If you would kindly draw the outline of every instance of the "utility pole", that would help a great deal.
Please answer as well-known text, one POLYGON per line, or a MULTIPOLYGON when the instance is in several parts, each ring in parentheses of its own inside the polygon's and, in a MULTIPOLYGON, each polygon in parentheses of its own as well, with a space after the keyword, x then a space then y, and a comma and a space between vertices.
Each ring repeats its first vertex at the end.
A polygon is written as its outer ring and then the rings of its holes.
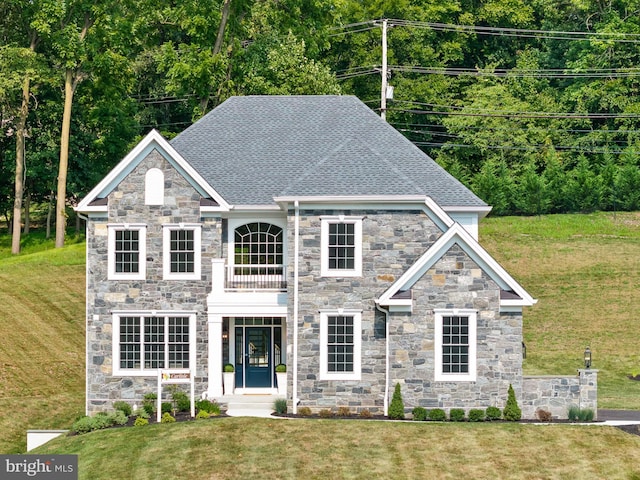
POLYGON ((387 64, 387 25, 388 20, 384 19, 382 23, 382 57, 381 80, 381 89, 380 114, 382 119, 386 121, 386 109, 387 87, 387 75, 388 71, 387 64))

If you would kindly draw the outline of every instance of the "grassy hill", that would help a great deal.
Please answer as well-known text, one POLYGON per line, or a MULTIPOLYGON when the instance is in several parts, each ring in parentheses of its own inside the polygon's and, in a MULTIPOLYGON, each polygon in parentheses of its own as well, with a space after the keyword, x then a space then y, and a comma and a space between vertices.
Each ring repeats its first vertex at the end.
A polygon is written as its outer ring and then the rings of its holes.
MULTIPOLYGON (((598 214, 589 215, 489 218, 482 222, 480 234, 482 243, 509 272, 540 301, 525 312, 525 340, 527 345, 526 374, 572 374, 581 367, 584 348, 589 345, 593 351, 594 367, 600 369, 600 407, 640 409, 640 383, 626 378, 633 371, 640 373, 640 352, 637 347, 637 332, 640 326, 640 213, 614 214, 598 214)), ((7 237, 0 236, 0 407, 0 453, 15 453, 25 450, 25 429, 49 428, 68 428, 76 417, 84 412, 84 283, 85 269, 84 244, 80 243, 56 250, 36 251, 47 244, 34 242, 18 257, 10 257, 7 237)), ((197 437, 186 441, 199 443, 207 441, 197 437)))

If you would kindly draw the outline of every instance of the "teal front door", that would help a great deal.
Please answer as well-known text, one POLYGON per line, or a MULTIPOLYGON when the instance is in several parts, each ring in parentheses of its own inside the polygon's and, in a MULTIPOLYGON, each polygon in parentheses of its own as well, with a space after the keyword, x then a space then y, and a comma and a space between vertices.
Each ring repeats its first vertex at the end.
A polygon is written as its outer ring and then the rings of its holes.
POLYGON ((273 366, 272 351, 272 343, 271 339, 272 331, 272 327, 245 327, 244 358, 244 383, 245 387, 249 388, 272 387, 273 366))

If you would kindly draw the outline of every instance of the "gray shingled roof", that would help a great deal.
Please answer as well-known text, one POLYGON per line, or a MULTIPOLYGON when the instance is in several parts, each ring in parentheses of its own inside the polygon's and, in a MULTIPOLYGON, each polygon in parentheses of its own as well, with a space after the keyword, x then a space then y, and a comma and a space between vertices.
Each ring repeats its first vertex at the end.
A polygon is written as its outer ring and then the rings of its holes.
POLYGON ((171 144, 227 202, 233 205, 266 205, 274 203, 274 197, 287 196, 400 195, 428 195, 442 206, 485 206, 487 205, 354 96, 246 96, 230 98, 172 140, 171 144))

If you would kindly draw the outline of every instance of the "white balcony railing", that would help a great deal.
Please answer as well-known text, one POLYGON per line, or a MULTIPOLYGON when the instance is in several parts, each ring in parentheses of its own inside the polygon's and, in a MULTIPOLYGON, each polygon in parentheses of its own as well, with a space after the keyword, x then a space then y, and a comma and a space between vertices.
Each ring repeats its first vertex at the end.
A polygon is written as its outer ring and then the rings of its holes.
POLYGON ((224 289, 233 291, 260 290, 286 291, 287 287, 286 280, 286 268, 282 265, 225 265, 226 272, 224 289))

